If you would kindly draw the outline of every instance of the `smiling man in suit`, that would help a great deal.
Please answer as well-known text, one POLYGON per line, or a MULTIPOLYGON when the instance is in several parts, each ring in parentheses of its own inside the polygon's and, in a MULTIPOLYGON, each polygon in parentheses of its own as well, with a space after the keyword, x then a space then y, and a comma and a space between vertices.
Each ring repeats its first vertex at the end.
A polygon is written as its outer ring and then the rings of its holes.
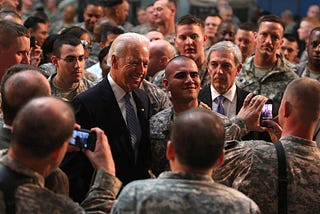
MULTIPOLYGON (((89 129, 96 126, 103 129, 109 140, 116 167, 116 175, 124 184, 137 179, 147 178, 150 161, 150 150, 148 122, 149 114, 149 101, 146 94, 142 90, 138 89, 147 72, 147 67, 149 60, 149 40, 144 36, 134 33, 127 33, 121 35, 114 40, 110 49, 108 57, 108 63, 111 66, 109 74, 99 83, 94 87, 87 91, 77 96, 72 102, 75 112, 77 122, 84 128, 89 129)), ((91 166, 81 153, 71 154, 65 159, 62 167, 69 176, 70 182, 70 192, 72 197, 78 201, 81 201, 89 187, 93 171, 91 166)))
POLYGON ((225 115, 230 118, 234 116, 238 113, 242 106, 245 98, 249 93, 243 90, 236 86, 235 81, 236 76, 240 71, 242 67, 242 57, 240 49, 234 43, 227 41, 224 41, 217 43, 210 48, 207 57, 207 63, 208 71, 210 75, 211 83, 202 89, 199 94, 199 100, 205 103, 212 108, 213 111, 218 112, 225 115))

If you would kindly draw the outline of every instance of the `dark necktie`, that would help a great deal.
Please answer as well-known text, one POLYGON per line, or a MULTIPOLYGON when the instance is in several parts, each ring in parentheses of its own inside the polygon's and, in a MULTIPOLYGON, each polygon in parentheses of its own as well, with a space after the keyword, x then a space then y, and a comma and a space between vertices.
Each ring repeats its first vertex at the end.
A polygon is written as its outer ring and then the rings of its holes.
POLYGON ((134 110, 133 106, 130 101, 131 96, 128 92, 125 96, 125 102, 126 116, 127 126, 129 130, 131 142, 131 143, 136 156, 137 154, 138 149, 138 144, 140 140, 141 136, 141 130, 139 122, 134 110))
POLYGON ((225 97, 223 95, 219 95, 217 98, 218 103, 217 112, 223 115, 225 115, 225 113, 224 109, 223 104, 225 97))

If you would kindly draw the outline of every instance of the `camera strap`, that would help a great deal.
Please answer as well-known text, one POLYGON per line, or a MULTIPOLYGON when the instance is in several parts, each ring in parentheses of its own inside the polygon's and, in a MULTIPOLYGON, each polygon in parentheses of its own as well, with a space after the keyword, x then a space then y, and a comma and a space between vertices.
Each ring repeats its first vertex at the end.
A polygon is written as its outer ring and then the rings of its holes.
POLYGON ((276 149, 278 161, 278 214, 286 214, 287 212, 287 187, 288 183, 286 169, 287 168, 286 163, 286 158, 283 146, 281 142, 279 141, 274 144, 276 149))

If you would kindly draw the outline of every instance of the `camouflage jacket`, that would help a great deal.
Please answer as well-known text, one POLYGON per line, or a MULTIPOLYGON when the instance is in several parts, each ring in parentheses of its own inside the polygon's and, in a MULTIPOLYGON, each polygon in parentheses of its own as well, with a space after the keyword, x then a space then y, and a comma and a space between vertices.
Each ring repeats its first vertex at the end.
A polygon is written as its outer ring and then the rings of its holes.
MULTIPOLYGON (((14 171, 32 178, 33 183, 28 183, 18 186, 15 194, 16 214, 25 213, 67 213, 65 214, 74 213, 108 213, 113 205, 115 198, 119 191, 122 183, 115 177, 102 171, 97 171, 94 183, 91 187, 86 198, 82 203, 81 206, 77 203, 74 202, 69 198, 63 195, 58 195, 52 192, 48 189, 44 187, 44 178, 39 174, 31 169, 12 159, 7 156, 5 156, 0 163, 8 167, 14 171)), ((0 190, 0 213, 5 213, 5 205, 3 193, 0 190)))
MULTIPOLYGON (((312 78, 311 72, 308 67, 308 63, 307 61, 305 62, 301 62, 301 63, 297 65, 297 74, 301 77, 307 77, 312 78)), ((316 80, 320 81, 320 76, 319 76, 315 78, 317 79, 316 80)))
POLYGON ((47 78, 50 84, 51 90, 51 95, 57 97, 62 98, 68 101, 70 101, 77 95, 87 90, 93 86, 94 86, 94 83, 91 81, 85 78, 82 78, 78 86, 72 90, 63 91, 57 87, 55 85, 53 80, 56 75, 56 73, 47 78))
POLYGON ((165 109, 170 107, 172 105, 170 100, 167 94, 162 90, 153 84, 148 81, 144 79, 141 85, 140 84, 140 88, 146 92, 150 101, 151 107, 151 115, 153 115, 165 109))
POLYGON ((213 213, 260 213, 259 209, 253 201, 241 193, 233 189, 214 182, 210 177, 205 175, 182 172, 165 172, 160 175, 158 179, 154 179, 135 181, 127 185, 122 191, 116 203, 115 203, 111 213, 168 213, 187 213, 185 214, 194 213, 202 214, 213 213))
MULTIPOLYGON (((167 142, 170 136, 171 124, 173 122, 175 115, 173 107, 164 110, 158 113, 150 118, 150 138, 152 161, 152 165, 151 167, 152 171, 157 177, 161 172, 170 170, 168 161, 167 160, 165 154, 167 142)), ((214 112, 213 113, 218 115, 222 120, 225 126, 226 133, 226 140, 238 140, 243 136, 248 133, 247 129, 244 122, 242 120, 235 117, 230 120, 225 116, 214 112)))
POLYGON ((210 76, 208 72, 207 65, 206 61, 204 61, 204 63, 199 66, 198 67, 199 75, 201 83, 201 88, 204 88, 206 85, 211 84, 210 76))
POLYGON ((158 71, 152 78, 150 82, 152 83, 161 89, 165 89, 163 85, 163 80, 165 77, 165 70, 160 70, 162 71, 158 71))
POLYGON ((293 80, 297 78, 295 65, 292 64, 279 55, 277 55, 277 62, 268 73, 264 76, 260 78, 256 77, 255 71, 254 60, 254 55, 246 59, 245 63, 243 65, 241 72, 237 75, 236 79, 236 83, 240 88, 252 93, 266 96, 268 98, 273 100, 273 114, 274 116, 278 114, 278 109, 279 109, 282 97, 287 85, 293 80))
MULTIPOLYGON (((239 190, 255 201, 258 205, 262 213, 277 213, 278 209, 278 162, 275 147, 273 143, 262 141, 245 141, 239 142, 233 141, 226 144, 226 152, 224 164, 214 171, 213 177, 216 181, 239 190)), ((288 187, 287 191, 288 197, 288 213, 318 213, 320 209, 320 152, 315 142, 292 136, 287 136, 280 139, 285 151, 286 157, 287 169, 288 187)))

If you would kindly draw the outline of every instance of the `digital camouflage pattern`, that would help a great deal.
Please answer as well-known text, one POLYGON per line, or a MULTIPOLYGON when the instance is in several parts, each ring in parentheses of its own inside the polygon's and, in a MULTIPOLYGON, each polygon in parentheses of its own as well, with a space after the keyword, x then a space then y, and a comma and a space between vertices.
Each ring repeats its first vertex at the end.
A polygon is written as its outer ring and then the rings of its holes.
POLYGON ((59 88, 56 86, 55 85, 53 79, 54 78, 56 74, 53 74, 55 75, 50 76, 48 80, 51 88, 51 95, 56 97, 66 99, 64 100, 70 101, 76 96, 81 93, 87 90, 95 85, 95 83, 85 78, 83 78, 80 80, 80 84, 75 88, 64 91, 64 90, 59 88))
POLYGON ((263 95, 268 98, 273 100, 273 114, 274 116, 278 114, 278 109, 279 109, 282 97, 287 85, 293 80, 297 78, 296 69, 295 65, 292 64, 279 55, 277 55, 277 60, 271 71, 264 76, 260 78, 256 77, 255 71, 254 60, 254 55, 246 59, 245 63, 243 65, 241 72, 237 75, 236 80, 236 84, 242 89, 257 95, 263 95))
POLYGON ((165 77, 165 70, 160 70, 162 71, 157 72, 153 77, 151 81, 151 83, 152 83, 158 87, 163 90, 164 89, 165 89, 163 85, 163 80, 165 77))
POLYGON ((308 67, 308 62, 303 62, 297 65, 297 74, 301 77, 307 77, 315 79, 319 81, 320 81, 320 75, 315 76, 311 74, 311 72, 308 67))
MULTIPOLYGON (((169 163, 165 155, 167 142, 170 136, 171 125, 175 117, 175 114, 172 106, 169 108, 164 110, 158 113, 150 118, 150 141, 151 147, 152 163, 151 167, 152 171, 157 177, 161 172, 170 170, 169 163)), ((225 116, 214 112, 211 113, 218 115, 222 120, 225 126, 225 130, 226 140, 235 140, 239 139, 243 136, 248 133, 247 129, 244 122, 240 119, 235 117, 230 120, 225 116)))
POLYGON ((202 214, 213 213, 247 213, 260 213, 259 209, 253 201, 241 193, 233 189, 214 182, 210 176, 180 172, 165 172, 160 175, 158 179, 154 179, 135 181, 127 185, 122 191, 116 203, 115 203, 111 213, 157 213, 161 214, 166 213, 183 213, 187 214, 192 213, 202 214))
MULTIPOLYGON (((278 162, 275 147, 273 143, 262 141, 245 141, 239 142, 233 141, 226 144, 226 151, 224 164, 214 171, 213 179, 218 182, 234 188, 242 192, 257 203, 262 213, 271 214, 277 213, 278 207, 278 162)), ((287 161, 288 195, 288 213, 318 213, 320 209, 320 152, 315 142, 300 138, 291 136, 287 136, 280 139, 285 151, 287 161)))
POLYGON ((206 60, 203 64, 198 67, 199 76, 201 83, 201 88, 204 88, 206 85, 211 84, 210 76, 208 72, 206 60))
MULTIPOLYGON (((33 178, 34 183, 29 183, 18 186, 15 196, 16 198, 16 214, 35 213, 67 213, 65 214, 74 213, 109 213, 113 205, 115 198, 119 191, 122 184, 116 177, 98 170, 93 184, 88 193, 88 195, 81 205, 72 201, 69 197, 56 194, 44 187, 44 178, 39 174, 31 169, 12 159, 7 156, 4 156, 0 163, 19 173, 33 178)), ((0 190, 0 213, 5 213, 5 206, 3 193, 0 190)))
POLYGON ((151 106, 151 115, 153 115, 165 109, 170 107, 172 105, 170 100, 167 94, 162 90, 153 84, 148 81, 144 79, 141 85, 140 86, 141 89, 145 91, 149 98, 151 106))

